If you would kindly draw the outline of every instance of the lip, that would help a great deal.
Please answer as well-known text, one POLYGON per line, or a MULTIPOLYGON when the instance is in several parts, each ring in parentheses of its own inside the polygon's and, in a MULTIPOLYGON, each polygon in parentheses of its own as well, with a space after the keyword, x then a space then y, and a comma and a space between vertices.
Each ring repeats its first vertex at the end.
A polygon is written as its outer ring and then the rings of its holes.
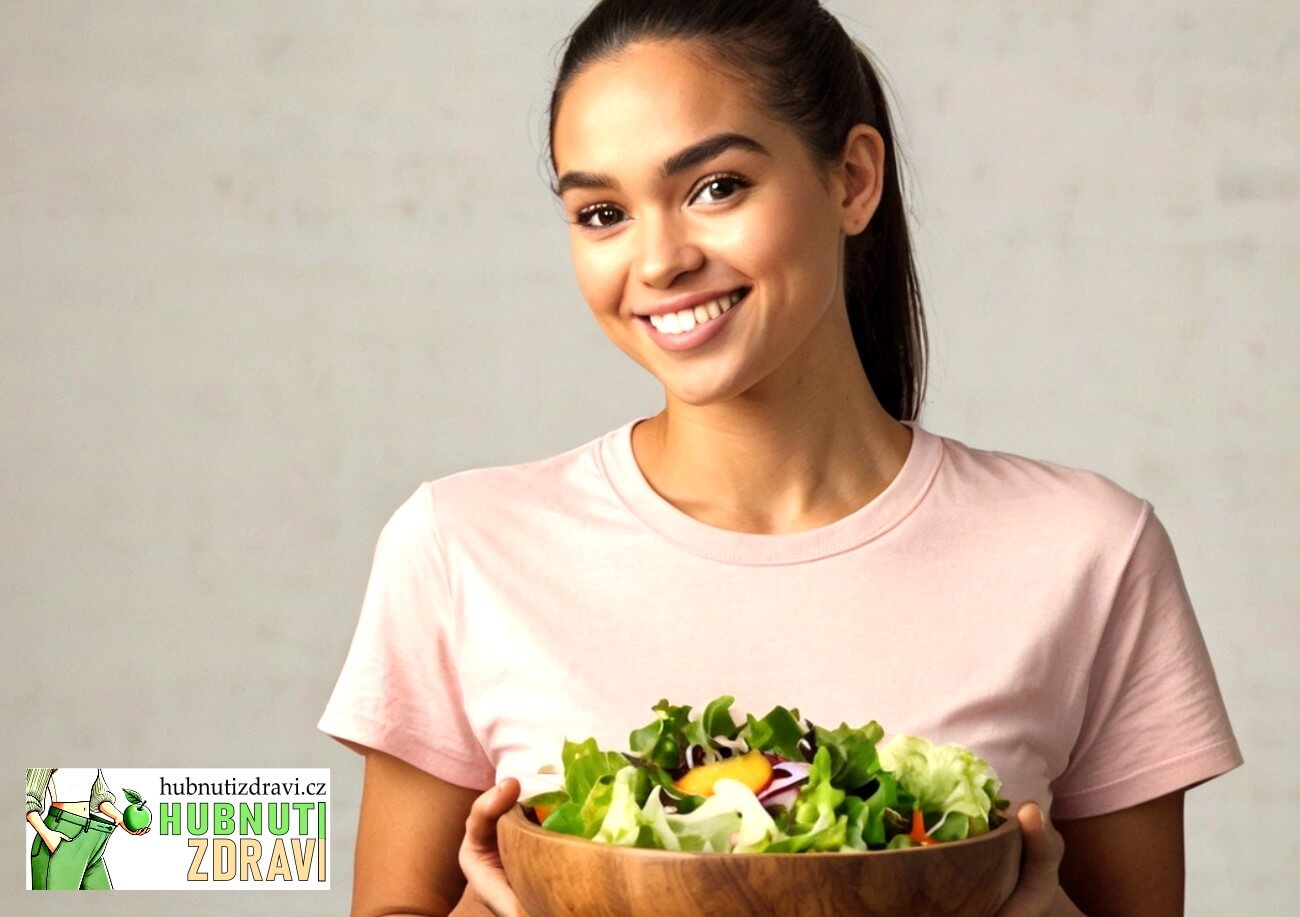
POLYGON ((677 334, 662 333, 655 328, 647 316, 638 316, 637 320, 643 325, 648 335, 663 349, 673 352, 690 350, 700 346, 717 336, 729 322, 734 314, 745 305, 752 288, 745 295, 720 316, 694 328, 688 332, 677 334))
POLYGON ((634 312, 636 316, 644 318, 653 315, 663 315, 679 311, 699 305, 705 304, 729 295, 739 289, 749 290, 753 288, 743 285, 737 287, 709 292, 686 294, 663 302, 644 311, 634 312))

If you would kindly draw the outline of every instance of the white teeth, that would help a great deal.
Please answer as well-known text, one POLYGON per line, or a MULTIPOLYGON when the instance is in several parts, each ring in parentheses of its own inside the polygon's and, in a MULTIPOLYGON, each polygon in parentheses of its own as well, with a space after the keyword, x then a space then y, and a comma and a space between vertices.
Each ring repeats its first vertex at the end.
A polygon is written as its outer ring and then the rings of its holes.
POLYGON ((744 290, 738 290, 730 294, 700 305, 674 313, 649 316, 653 326, 662 333, 675 334, 688 332, 698 325, 716 318, 728 311, 744 294, 744 290))

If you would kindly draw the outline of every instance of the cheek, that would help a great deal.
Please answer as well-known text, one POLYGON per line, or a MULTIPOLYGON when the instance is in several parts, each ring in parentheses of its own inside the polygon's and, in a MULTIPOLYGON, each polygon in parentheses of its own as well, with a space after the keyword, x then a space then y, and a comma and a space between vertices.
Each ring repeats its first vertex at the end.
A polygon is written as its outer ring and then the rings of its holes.
MULTIPOLYGON (((743 240, 739 240, 735 250, 743 270, 762 284, 766 277, 766 291, 771 302, 811 307, 826 300, 835 289, 837 264, 837 235, 832 225, 829 229, 825 214, 793 194, 787 199, 775 201, 749 223, 743 240)), ((774 314, 773 320, 780 321, 783 316, 774 314)), ((782 313, 798 311, 782 309, 782 313)))
POLYGON ((598 316, 617 313, 622 302, 624 269, 609 257, 575 248, 573 255, 575 275, 581 294, 593 313, 598 316))

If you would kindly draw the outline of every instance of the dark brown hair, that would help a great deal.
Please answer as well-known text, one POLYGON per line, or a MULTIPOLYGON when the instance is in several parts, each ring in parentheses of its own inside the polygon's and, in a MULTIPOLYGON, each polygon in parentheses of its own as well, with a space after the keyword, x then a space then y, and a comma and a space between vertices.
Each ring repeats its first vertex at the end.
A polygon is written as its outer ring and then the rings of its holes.
POLYGON ((921 296, 913 261, 893 132, 881 84, 865 50, 845 32, 838 20, 815 0, 600 0, 569 35, 550 100, 548 143, 551 172, 555 173, 553 142, 556 117, 566 87, 585 67, 614 57, 634 41, 688 41, 710 65, 736 75, 756 92, 757 99, 774 118, 790 126, 817 160, 828 166, 841 154, 850 129, 860 122, 879 130, 885 145, 885 175, 881 200, 866 229, 846 240, 843 283, 849 320, 860 361, 881 407, 897 420, 916 420, 924 394, 927 339, 921 296))

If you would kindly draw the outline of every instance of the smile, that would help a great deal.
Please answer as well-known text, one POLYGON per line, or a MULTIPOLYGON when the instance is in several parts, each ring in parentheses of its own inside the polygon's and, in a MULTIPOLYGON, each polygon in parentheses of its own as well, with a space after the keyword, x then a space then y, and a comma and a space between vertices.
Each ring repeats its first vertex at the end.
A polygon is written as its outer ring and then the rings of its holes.
POLYGON ((647 321, 660 333, 672 335, 688 333, 698 326, 704 325, 726 313, 749 292, 748 288, 741 288, 715 300, 673 313, 643 317, 647 321))
POLYGON ((751 288, 747 287, 738 289, 713 301, 674 313, 649 317, 639 316, 649 335, 662 349, 672 352, 681 352, 697 348, 722 334, 734 315, 744 303, 751 288))

